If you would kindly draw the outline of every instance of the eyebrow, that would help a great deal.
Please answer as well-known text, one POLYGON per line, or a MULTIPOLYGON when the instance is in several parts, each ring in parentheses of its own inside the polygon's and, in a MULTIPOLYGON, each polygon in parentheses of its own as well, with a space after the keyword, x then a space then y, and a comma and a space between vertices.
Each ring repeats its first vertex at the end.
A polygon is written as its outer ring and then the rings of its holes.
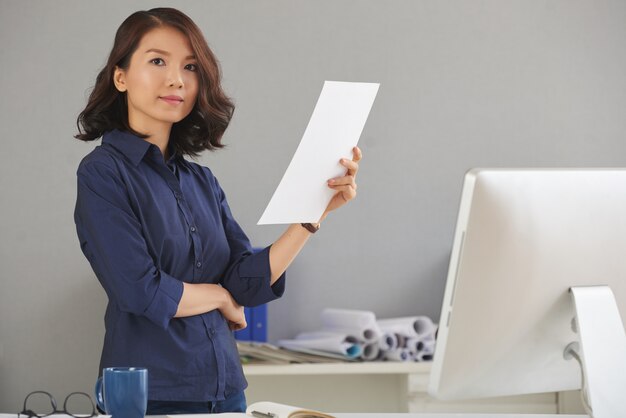
MULTIPOLYGON (((145 53, 155 52, 166 56, 170 56, 171 55, 169 52, 162 50, 154 48, 148 49, 145 53)), ((190 55, 186 57, 184 58, 186 59, 196 59, 196 56, 194 55, 190 55)))

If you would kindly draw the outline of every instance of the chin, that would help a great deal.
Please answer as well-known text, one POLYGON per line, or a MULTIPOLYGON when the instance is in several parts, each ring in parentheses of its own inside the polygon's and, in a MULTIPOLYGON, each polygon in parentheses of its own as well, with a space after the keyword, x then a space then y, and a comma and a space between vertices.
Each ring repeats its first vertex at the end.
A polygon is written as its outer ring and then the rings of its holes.
POLYGON ((177 123, 183 120, 187 115, 183 116, 179 115, 177 116, 170 115, 160 118, 161 121, 168 123, 173 123, 171 124, 177 123))
POLYGON ((173 123, 177 123, 181 121, 186 118, 189 114, 191 112, 188 112, 184 114, 178 114, 174 115, 170 114, 171 115, 165 115, 164 120, 166 120, 169 122, 173 123))

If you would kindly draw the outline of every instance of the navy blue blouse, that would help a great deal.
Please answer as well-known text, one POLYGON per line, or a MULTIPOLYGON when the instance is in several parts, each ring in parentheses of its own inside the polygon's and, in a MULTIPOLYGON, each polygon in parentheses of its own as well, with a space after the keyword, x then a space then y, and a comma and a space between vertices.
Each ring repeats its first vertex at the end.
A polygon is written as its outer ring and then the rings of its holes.
POLYGON ((253 255, 248 238, 233 218, 223 191, 210 170, 174 154, 166 163, 158 147, 130 133, 115 130, 104 134, 101 144, 83 159, 77 171, 78 183, 75 221, 81 248, 108 296, 109 301, 105 316, 105 335, 100 368, 119 366, 147 367, 149 371, 149 400, 206 401, 222 400, 247 387, 234 339, 225 319, 218 310, 184 318, 174 318, 183 290, 183 283, 220 283, 240 305, 255 306, 282 297, 285 285, 284 275, 271 287, 270 282, 269 247, 253 255))

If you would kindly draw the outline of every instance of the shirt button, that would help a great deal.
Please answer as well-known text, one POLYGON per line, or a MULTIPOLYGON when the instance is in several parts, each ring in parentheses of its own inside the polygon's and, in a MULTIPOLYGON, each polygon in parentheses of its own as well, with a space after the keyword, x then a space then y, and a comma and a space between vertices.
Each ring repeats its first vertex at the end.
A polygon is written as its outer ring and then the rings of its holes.
POLYGON ((196 230, 195 226, 193 226, 190 228, 191 232, 195 232, 196 230))
POLYGON ((210 331, 210 333, 213 337, 215 334, 215 329, 211 328, 210 331))
POLYGON ((196 267, 199 268, 202 266, 202 263, 198 261, 196 264, 196 267))

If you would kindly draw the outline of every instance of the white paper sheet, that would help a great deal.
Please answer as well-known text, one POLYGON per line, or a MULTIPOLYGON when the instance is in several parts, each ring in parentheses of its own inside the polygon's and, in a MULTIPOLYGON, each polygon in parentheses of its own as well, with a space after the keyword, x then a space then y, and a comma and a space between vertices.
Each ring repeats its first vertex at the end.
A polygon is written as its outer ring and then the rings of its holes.
POLYGON ((352 148, 356 146, 379 88, 379 83, 363 83, 326 81, 300 143, 282 179, 273 195, 258 224, 282 224, 308 222, 317 222, 320 218, 335 192, 327 186, 327 180, 344 175, 346 168, 338 163, 341 158, 353 159, 352 148))

